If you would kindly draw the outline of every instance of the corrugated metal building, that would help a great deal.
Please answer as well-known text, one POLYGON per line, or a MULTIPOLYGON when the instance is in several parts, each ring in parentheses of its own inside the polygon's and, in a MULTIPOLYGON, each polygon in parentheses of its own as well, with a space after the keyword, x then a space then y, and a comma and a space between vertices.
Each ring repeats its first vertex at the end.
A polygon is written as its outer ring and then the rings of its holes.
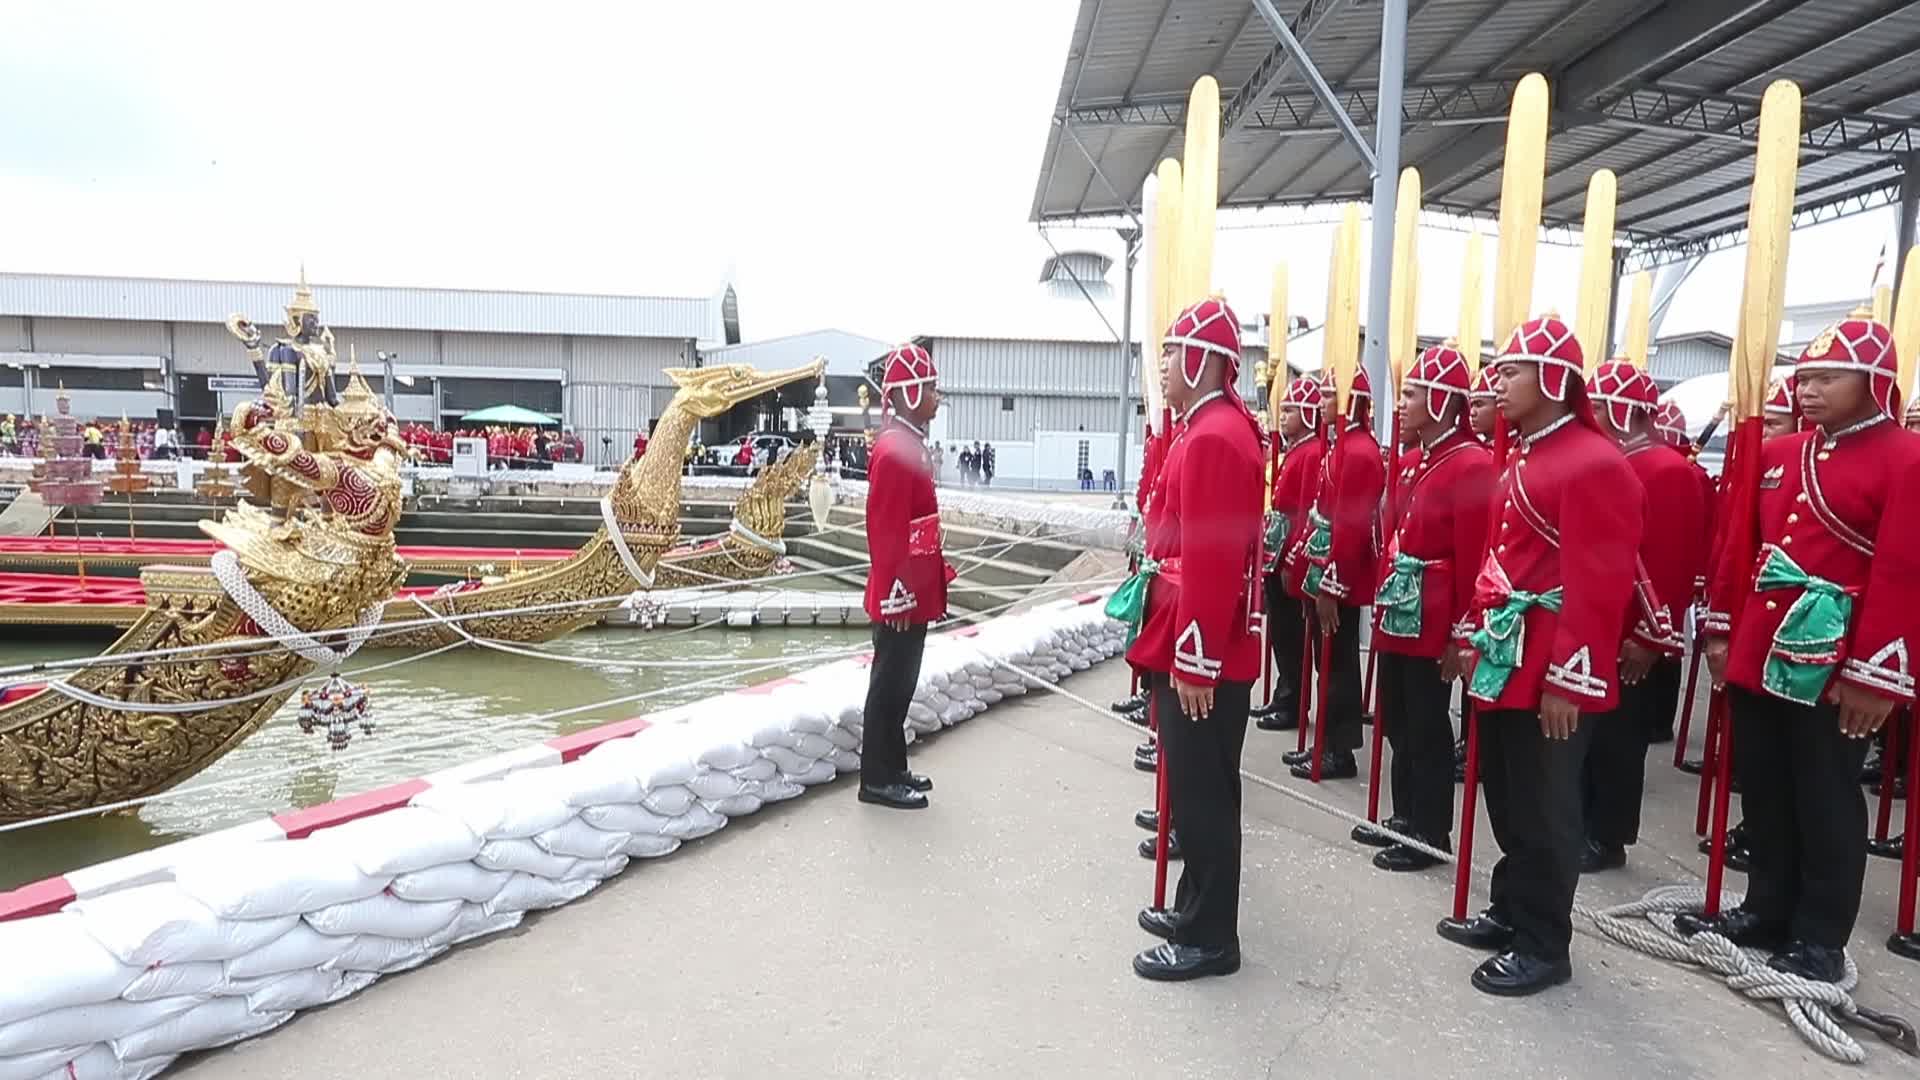
MULTIPOLYGON (((649 297, 385 287, 316 285, 312 290, 323 322, 333 330, 342 372, 351 351, 378 393, 389 367, 395 378, 394 411, 405 421, 454 423, 461 413, 507 402, 558 416, 586 441, 590 460, 622 457, 635 429, 655 418, 671 393, 664 369, 697 364, 699 347, 738 341, 737 302, 730 286, 714 297, 649 297)), ((77 415, 155 417, 169 409, 186 428, 229 410, 253 372, 243 349, 223 325, 230 314, 240 313, 259 325, 269 341, 280 334, 293 286, 282 284, 0 273, 0 364, 0 412, 37 413, 51 409, 54 386, 65 383, 77 415)))

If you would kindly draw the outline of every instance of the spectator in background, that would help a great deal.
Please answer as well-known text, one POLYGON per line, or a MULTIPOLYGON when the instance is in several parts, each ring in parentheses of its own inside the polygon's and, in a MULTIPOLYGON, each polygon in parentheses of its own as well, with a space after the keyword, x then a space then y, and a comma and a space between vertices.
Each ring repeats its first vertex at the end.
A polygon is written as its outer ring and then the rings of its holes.
POLYGON ((982 452, 982 462, 981 469, 985 484, 990 486, 995 472, 995 450, 991 443, 986 443, 982 452))
POLYGON ((636 432, 633 443, 633 459, 637 460, 645 454, 648 444, 647 432, 643 429, 636 432))
POLYGON ((97 423, 90 422, 86 426, 83 433, 85 444, 84 451, 87 457, 98 459, 105 457, 104 435, 97 423))
POLYGON ((963 487, 972 485, 974 472, 976 465, 975 453, 963 444, 959 456, 959 464, 960 480, 963 487))

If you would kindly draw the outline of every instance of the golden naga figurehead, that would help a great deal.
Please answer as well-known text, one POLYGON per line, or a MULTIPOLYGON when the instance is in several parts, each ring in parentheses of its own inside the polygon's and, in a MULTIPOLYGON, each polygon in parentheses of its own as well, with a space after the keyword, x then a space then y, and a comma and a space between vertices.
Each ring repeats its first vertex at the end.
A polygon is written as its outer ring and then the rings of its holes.
POLYGON ((802 379, 817 379, 824 371, 826 361, 817 359, 811 363, 797 367, 763 373, 746 364, 719 365, 711 367, 666 369, 665 373, 679 390, 668 407, 679 406, 702 420, 722 415, 738 404, 802 379))

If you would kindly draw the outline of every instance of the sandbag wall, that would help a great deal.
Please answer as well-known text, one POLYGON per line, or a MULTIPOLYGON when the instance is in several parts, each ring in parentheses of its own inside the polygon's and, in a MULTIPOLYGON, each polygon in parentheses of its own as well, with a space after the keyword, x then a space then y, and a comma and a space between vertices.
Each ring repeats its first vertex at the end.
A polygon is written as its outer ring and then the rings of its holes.
MULTIPOLYGON (((574 760, 479 781, 429 786, 406 805, 290 840, 184 848, 165 879, 77 900, 55 913, 0 923, 0 1080, 76 1080, 153 1076, 188 1050, 219 1046, 270 1030, 300 1010, 340 1000, 389 975, 418 966, 459 943, 518 926, 526 912, 556 907, 586 894, 636 860, 661 856, 763 806, 857 769, 867 671, 863 661, 848 660, 676 710, 673 720, 600 743, 574 760)), ((908 722, 909 738, 953 725, 1029 687, 1000 660, 1051 682, 1119 653, 1125 632, 1093 603, 1067 601, 951 634, 931 635, 908 722)))

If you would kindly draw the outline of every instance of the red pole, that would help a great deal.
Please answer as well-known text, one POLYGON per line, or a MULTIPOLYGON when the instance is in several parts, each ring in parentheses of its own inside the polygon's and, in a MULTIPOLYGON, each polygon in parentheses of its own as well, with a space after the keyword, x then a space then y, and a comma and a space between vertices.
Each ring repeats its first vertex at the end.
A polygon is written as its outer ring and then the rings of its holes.
MULTIPOLYGON (((1311 713, 1310 704, 1316 693, 1314 685, 1313 646, 1315 638, 1311 619, 1303 604, 1303 621, 1301 679, 1298 700, 1296 750, 1304 750, 1306 746, 1308 723, 1311 713)), ((1323 694, 1324 688, 1316 692, 1323 694)))
POLYGON ((1465 785, 1463 793, 1453 906, 1453 918, 1457 921, 1466 919, 1475 831, 1478 773, 1478 746, 1479 738, 1477 710, 1470 698, 1463 698, 1463 710, 1466 726, 1466 740, 1465 785))
POLYGON ((1724 725, 1726 705, 1724 690, 1713 690, 1710 697, 1696 807, 1695 830, 1697 836, 1707 835, 1709 813, 1717 772, 1720 729, 1724 725))
POLYGON ((1272 673, 1272 660, 1270 644, 1270 613, 1263 612, 1260 620, 1261 670, 1261 690, 1260 703, 1263 708, 1271 705, 1272 691, 1271 681, 1272 673))
POLYGON ((1701 627, 1696 622, 1689 663, 1686 692, 1679 719, 1679 727, 1675 742, 1673 766, 1678 768, 1682 765, 1689 740, 1691 714, 1695 703, 1703 652, 1702 640, 1704 635, 1701 627))
MULTIPOLYGON (((1372 750, 1368 788, 1368 821, 1377 823, 1379 819, 1380 787, 1382 767, 1384 728, 1384 711, 1380 709, 1376 697, 1373 715, 1372 738, 1372 750)), ((1373 659, 1377 654, 1377 648, 1369 648, 1368 684, 1370 689, 1374 689, 1373 676, 1373 659)))
POLYGON ((1715 774, 1712 829, 1704 914, 1709 917, 1717 915, 1720 909, 1720 893, 1724 872, 1727 832, 1727 817, 1730 798, 1729 779, 1733 734, 1726 696, 1723 692, 1720 696, 1720 712, 1717 745, 1712 754, 1715 774))
MULTIPOLYGON (((1153 896, 1153 908, 1164 909, 1167 877, 1170 828, 1170 796, 1166 776, 1166 757, 1163 746, 1156 746, 1156 809, 1155 870, 1153 896)), ((1157 735, 1157 710, 1158 696, 1149 689, 1149 725, 1157 735)))
POLYGON ((1902 716, 1896 711, 1885 726, 1886 740, 1882 757, 1882 766, 1875 827, 1873 839, 1877 841, 1886 841, 1890 826, 1892 797, 1898 770, 1900 751, 1903 745, 1900 741, 1902 716))
POLYGON ((1915 785, 1920 784, 1920 720, 1916 720, 1915 726, 1909 728, 1907 744, 1907 772, 1909 787, 1905 816, 1905 835, 1901 867, 1900 886, 1896 928, 1899 935, 1910 938, 1915 934, 1916 892, 1920 890, 1916 870, 1920 868, 1920 798, 1915 797, 1920 791, 1915 785))

